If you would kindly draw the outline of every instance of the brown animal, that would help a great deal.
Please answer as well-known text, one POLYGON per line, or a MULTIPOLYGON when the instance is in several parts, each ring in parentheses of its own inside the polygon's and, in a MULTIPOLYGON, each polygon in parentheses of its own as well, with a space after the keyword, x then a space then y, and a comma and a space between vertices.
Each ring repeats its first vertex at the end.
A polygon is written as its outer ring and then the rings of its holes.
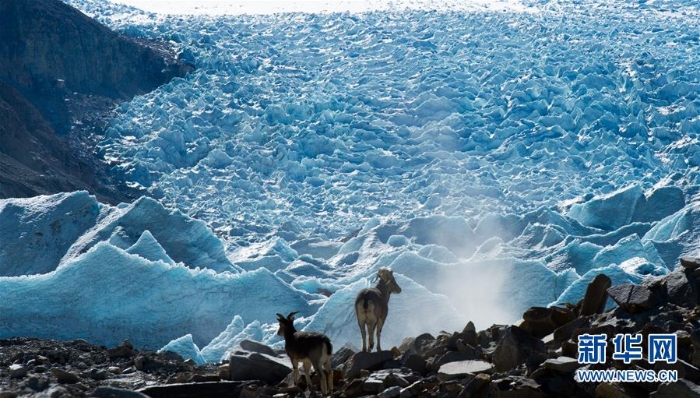
POLYGON ((321 389, 322 395, 332 394, 333 386, 333 377, 331 365, 332 345, 330 339, 321 333, 311 332, 297 331, 294 326, 294 315, 298 312, 292 312, 286 317, 278 313, 276 314, 279 324, 279 328, 277 334, 284 337, 285 343, 285 350, 292 363, 294 384, 298 383, 298 363, 302 361, 303 365, 307 387, 310 389, 312 385, 309 373, 312 364, 321 381, 321 389))
POLYGON ((388 312, 388 304, 391 293, 401 294, 401 288, 394 279, 392 270, 382 268, 377 272, 378 282, 374 288, 367 288, 360 291, 357 296, 355 303, 355 310, 359 327, 362 335, 362 348, 363 352, 372 351, 374 344, 374 333, 376 327, 377 343, 377 351, 381 351, 381 334, 388 312), (367 350, 365 325, 369 336, 369 350, 367 350))

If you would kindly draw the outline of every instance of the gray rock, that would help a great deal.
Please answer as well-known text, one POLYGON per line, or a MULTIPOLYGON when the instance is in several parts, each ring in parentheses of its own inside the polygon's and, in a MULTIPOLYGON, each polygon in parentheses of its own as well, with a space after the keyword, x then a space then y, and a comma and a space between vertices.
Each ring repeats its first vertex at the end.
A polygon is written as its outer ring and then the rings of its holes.
POLYGON ((463 389, 458 396, 458 398, 471 398, 476 396, 486 387, 490 384, 491 377, 487 374, 482 373, 475 376, 463 389))
POLYGON ((535 380, 520 376, 508 376, 504 378, 496 380, 492 380, 491 385, 494 397, 525 397, 532 398, 547 397, 549 396, 540 390, 540 386, 535 380))
POLYGON ((64 384, 73 384, 79 382, 80 378, 76 375, 62 369, 53 367, 55 368, 51 368, 51 373, 55 376, 59 383, 64 384))
POLYGON ((255 352, 251 353, 235 353, 229 357, 229 373, 230 379, 234 381, 259 380, 272 384, 280 383, 292 370, 290 361, 255 352))
POLYGON ((672 272, 665 276, 663 280, 666 287, 666 292, 668 296, 668 301, 674 304, 686 307, 691 307, 698 304, 697 281, 693 276, 688 277, 688 271, 681 267, 679 267, 672 272))
POLYGON ((462 340, 467 344, 474 346, 479 345, 477 332, 474 323, 470 320, 462 331, 461 336, 462 340))
POLYGON ((561 357, 549 359, 544 362, 543 366, 548 369, 554 370, 561 373, 572 373, 582 365, 576 360, 578 359, 562 356, 561 357))
POLYGON ((140 392, 128 390, 107 386, 100 386, 95 389, 90 395, 91 397, 104 398, 148 398, 148 396, 140 392))
POLYGON ((62 386, 54 386, 46 390, 33 395, 32 394, 32 398, 50 398, 69 397, 73 397, 69 390, 62 386))
POLYGON ((175 384, 163 385, 147 387, 137 391, 152 398, 197 398, 206 397, 229 398, 238 398, 242 396, 242 392, 248 387, 255 384, 249 381, 228 381, 226 382, 213 382, 197 383, 175 384))
POLYGON ((544 344, 541 340, 532 337, 517 326, 508 326, 505 329, 501 338, 498 342, 492 356, 493 363, 498 371, 508 371, 524 363, 530 366, 536 366, 547 360, 547 352, 544 344))
POLYGON ((671 364, 664 362, 656 362, 654 365, 654 370, 658 372, 658 371, 662 369, 667 370, 676 370, 679 378, 687 380, 696 383, 700 382, 700 371, 697 367, 690 363, 682 359, 678 359, 675 363, 671 364))
POLYGON ((30 376, 26 381, 25 385, 35 391, 43 391, 49 387, 50 381, 48 377, 42 377, 30 376))
POLYGON ((267 355, 271 356, 275 356, 274 350, 270 347, 264 344, 254 341, 246 339, 240 342, 240 347, 245 350, 251 352, 256 352, 267 355))
POLYGON ((367 379, 366 379, 363 384, 363 391, 366 393, 370 393, 375 394, 379 392, 384 390, 385 387, 383 381, 376 378, 371 377, 367 379))
POLYGON ((562 342, 567 340, 571 338, 573 334, 576 330, 590 325, 590 318, 586 317, 580 317, 556 329, 553 333, 553 340, 557 342, 562 342))
POLYGON ((460 361, 473 360, 478 359, 473 355, 458 351, 449 351, 444 354, 431 358, 427 362, 427 369, 430 371, 434 371, 438 370, 441 366, 448 363, 460 361))
POLYGON ((584 316, 602 313, 604 311, 608 296, 607 290, 610 288, 612 281, 606 274, 599 274, 590 282, 586 290, 581 306, 580 315, 584 316))
POLYGON ((27 369, 24 365, 20 364, 13 364, 9 366, 9 372, 10 378, 22 378, 26 376, 27 374, 27 369))
POLYGON ((491 363, 479 360, 467 360, 463 361, 452 362, 442 365, 438 371, 438 379, 442 381, 450 380, 458 378, 464 378, 470 375, 475 375, 481 373, 485 373, 489 374, 495 372, 495 366, 491 363))
POLYGON ((89 373, 89 377, 94 380, 99 381, 106 380, 108 377, 108 372, 104 369, 100 369, 92 368, 89 373))
POLYGON ((343 375, 346 380, 351 380, 359 376, 362 369, 369 370, 377 370, 383 368, 384 363, 393 359, 393 355, 391 351, 382 351, 378 352, 359 352, 353 355, 351 359, 346 362, 343 368, 343 375))
POLYGON ((646 286, 642 285, 626 284, 622 284, 608 288, 607 292, 614 301, 624 310, 631 313, 636 314, 650 310, 659 304, 659 301, 655 294, 646 286))
POLYGON ((523 315, 523 320, 519 326, 520 327, 534 337, 541 338, 551 333, 557 328, 569 322, 574 318, 573 313, 570 309, 558 307, 530 307, 523 315))
POLYGON ((683 257, 680 259, 680 263, 683 268, 690 270, 694 270, 700 268, 700 258, 694 257, 683 257))
POLYGON ((700 397, 700 386, 687 380, 680 379, 676 382, 666 383, 660 385, 656 391, 650 394, 650 397, 655 398, 695 398, 700 397))
POLYGON ((605 382, 598 384, 595 388, 595 398, 633 398, 634 396, 627 393, 621 385, 605 382))
POLYGON ((416 353, 414 349, 409 349, 402 354, 401 361, 401 365, 417 373, 422 374, 426 372, 427 367, 426 360, 416 353))
POLYGON ((345 345, 332 354, 331 363, 332 369, 340 366, 343 364, 355 354, 355 351, 345 345))
POLYGON ((432 349, 435 341, 435 337, 428 333, 424 333, 414 338, 408 338, 403 341, 399 348, 402 351, 406 351, 412 349, 421 356, 425 356, 425 353, 432 349))
POLYGON ((397 386, 387 388, 378 395, 379 398, 395 398, 400 396, 401 392, 401 387, 397 386))

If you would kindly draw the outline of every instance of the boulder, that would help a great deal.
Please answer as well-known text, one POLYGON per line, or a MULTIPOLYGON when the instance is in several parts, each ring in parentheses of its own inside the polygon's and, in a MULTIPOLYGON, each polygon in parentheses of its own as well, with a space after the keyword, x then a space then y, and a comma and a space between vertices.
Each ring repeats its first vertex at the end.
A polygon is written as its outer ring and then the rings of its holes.
POLYGON ((346 346, 343 346, 332 354, 331 363, 332 369, 340 366, 343 364, 355 354, 354 350, 346 346))
POLYGON ((473 346, 477 346, 479 344, 477 331, 473 322, 469 321, 465 326, 461 333, 461 337, 464 342, 465 343, 473 346))
POLYGON ((698 304, 698 284, 697 279, 693 276, 691 271, 684 267, 680 267, 675 270, 664 277, 663 282, 665 286, 666 293, 668 297, 668 301, 674 304, 686 307, 692 307, 698 304))
POLYGON ((239 398, 243 390, 254 383, 250 382, 231 381, 226 381, 222 382, 186 383, 163 385, 147 387, 137 391, 151 398, 192 398, 207 397, 230 398, 239 398))
POLYGON ((58 382, 62 384, 74 384, 80 381, 80 378, 76 375, 63 369, 55 367, 51 369, 51 372, 58 382))
POLYGON ((102 398, 148 398, 149 396, 137 391, 126 390, 109 386, 100 386, 93 391, 90 395, 91 397, 102 398))
POLYGON ((10 378, 22 378, 26 376, 27 374, 27 369, 24 365, 20 364, 13 364, 9 366, 9 374, 10 378))
POLYGON ((477 375, 470 381, 467 384, 457 397, 460 398, 471 398, 475 397, 479 394, 489 385, 491 381, 491 377, 487 374, 482 373, 477 375))
POLYGON ((559 307, 530 307, 523 315, 523 321, 518 326, 534 337, 541 338, 551 333, 557 328, 569 322, 574 319, 574 315, 571 309, 559 307))
POLYGON ((459 361, 447 363, 441 366, 438 371, 438 379, 442 381, 456 379, 460 379, 482 373, 490 374, 494 372, 495 368, 493 364, 485 361, 477 360, 466 360, 462 361, 459 361))
POLYGON ((650 394, 650 398, 695 398, 700 397, 700 386, 684 379, 680 379, 676 382, 666 383, 660 385, 656 391, 650 394))
POLYGON ((583 300, 581 304, 580 315, 585 316, 604 312, 605 307, 608 295, 607 291, 611 284, 611 280, 606 274, 599 274, 590 282, 586 290, 583 300))
POLYGON ((283 380, 292 370, 290 362, 279 358, 255 352, 236 352, 229 357, 229 376, 232 381, 259 380, 272 384, 276 384, 283 380))
POLYGON ((595 398, 632 398, 636 396, 631 394, 626 391, 622 385, 603 382, 596 386, 595 391, 595 398))
POLYGON ((244 350, 250 352, 256 352, 267 355, 272 356, 276 355, 272 348, 264 344, 255 341, 245 339, 245 340, 241 341, 239 345, 244 350))
POLYGON ((694 257, 683 257, 680 259, 680 263, 683 268, 687 269, 692 271, 693 270, 700 268, 700 258, 694 257))
POLYGON ((435 337, 428 333, 424 333, 414 338, 406 338, 398 348, 402 351, 406 351, 409 349, 413 349, 418 355, 423 356, 432 349, 435 342, 435 337))
POLYGON ((384 363, 393 359, 393 355, 391 351, 381 351, 379 352, 359 352, 353 355, 345 364, 343 368, 343 375, 346 380, 351 380, 359 376, 361 370, 370 370, 368 371, 383 369, 384 363))
POLYGON ((633 314, 638 314, 649 310, 657 306, 661 302, 658 298, 651 290, 648 286, 631 284, 628 283, 614 286, 607 289, 607 292, 614 301, 624 310, 633 314))
POLYGON ((417 373, 422 374, 426 373, 427 365, 426 360, 422 357, 416 353, 415 349, 409 349, 402 354, 401 361, 401 366, 405 367, 417 373))
POLYGON ((497 397, 524 397, 533 398, 545 397, 549 396, 540 390, 540 386, 535 380, 520 376, 508 376, 504 378, 492 381, 490 386, 492 391, 492 396, 497 397))
POLYGON ((508 371, 524 363, 530 367, 539 365, 547 359, 547 352, 544 344, 541 340, 532 337, 519 327, 515 326, 507 326, 492 355, 492 361, 498 371, 508 371))
POLYGON ((591 321, 589 317, 580 317, 554 330, 553 335, 554 341, 558 342, 562 342, 567 340, 571 338, 576 330, 589 326, 591 321))
POLYGON ((561 357, 547 359, 542 365, 547 369, 553 370, 562 373, 572 373, 582 365, 576 359, 569 357, 563 356, 559 356, 561 357))

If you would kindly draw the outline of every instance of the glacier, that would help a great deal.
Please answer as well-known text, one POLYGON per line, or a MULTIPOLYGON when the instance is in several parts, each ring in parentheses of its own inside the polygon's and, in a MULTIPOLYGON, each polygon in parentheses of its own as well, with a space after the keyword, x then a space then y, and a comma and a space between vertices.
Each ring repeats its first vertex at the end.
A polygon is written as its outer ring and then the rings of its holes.
POLYGON ((167 41, 198 67, 193 73, 120 105, 97 149, 145 197, 119 206, 103 205, 85 191, 0 202, 0 337, 27 336, 66 339, 80 338, 111 346, 127 338, 138 347, 175 351, 198 362, 219 362, 245 338, 280 347, 274 314, 300 310, 297 327, 327 333, 336 347, 356 347, 361 340, 352 309, 355 292, 372 284, 378 268, 391 267, 404 292, 393 296, 382 337, 387 348, 420 333, 459 330, 470 320, 481 330, 495 323, 515 323, 526 308, 580 301, 588 282, 603 272, 616 283, 638 283, 670 272, 682 256, 697 256, 699 239, 700 87, 700 6, 687 1, 522 0, 493 10, 476 1, 461 9, 450 2, 430 2, 441 7, 379 9, 359 12, 293 12, 269 14, 163 14, 101 0, 65 1, 126 36, 167 41))

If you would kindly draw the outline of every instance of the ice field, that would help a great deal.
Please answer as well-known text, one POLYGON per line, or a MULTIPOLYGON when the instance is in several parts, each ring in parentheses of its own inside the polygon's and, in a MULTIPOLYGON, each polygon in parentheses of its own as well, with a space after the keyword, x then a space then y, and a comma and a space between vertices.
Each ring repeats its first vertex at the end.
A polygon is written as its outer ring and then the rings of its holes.
POLYGON ((681 255, 697 255, 700 230, 698 167, 700 163, 700 6, 688 1, 606 1, 338 2, 290 2, 278 12, 254 12, 252 2, 210 2, 211 9, 175 8, 188 14, 156 13, 158 1, 147 11, 107 1, 69 0, 71 4, 125 35, 169 41, 198 70, 120 106, 98 150, 115 168, 149 196, 120 206, 103 205, 85 192, 0 201, 0 325, 0 337, 27 336, 65 339, 82 338, 109 346, 128 338, 139 347, 172 349, 200 361, 218 362, 230 348, 246 338, 277 345, 275 314, 300 310, 298 327, 327 333, 336 347, 362 345, 351 305, 358 290, 371 284, 378 268, 391 267, 403 292, 392 297, 382 345, 389 348, 418 333, 461 330, 470 319, 481 330, 495 323, 515 323, 527 307, 580 301, 588 281, 602 271, 616 283, 637 282, 674 270, 681 255))

